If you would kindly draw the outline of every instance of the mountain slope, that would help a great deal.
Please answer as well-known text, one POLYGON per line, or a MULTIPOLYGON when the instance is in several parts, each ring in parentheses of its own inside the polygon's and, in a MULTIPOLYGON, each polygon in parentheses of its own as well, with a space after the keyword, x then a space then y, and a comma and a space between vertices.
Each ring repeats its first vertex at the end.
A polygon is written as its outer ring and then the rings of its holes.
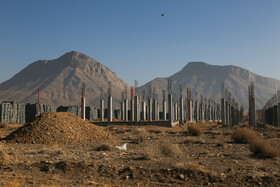
POLYGON ((186 96, 186 91, 187 87, 191 88, 192 92, 192 99, 197 92, 198 96, 202 95, 205 97, 213 99, 220 103, 221 90, 220 85, 221 81, 225 83, 225 85, 232 94, 235 99, 243 106, 248 109, 248 88, 250 80, 254 80, 255 86, 256 107, 261 108, 270 97, 275 94, 280 85, 280 81, 275 79, 263 77, 249 72, 248 70, 235 66, 219 66, 211 65, 201 62, 190 62, 180 71, 171 76, 167 78, 157 78, 149 82, 138 89, 140 94, 142 90, 148 90, 148 86, 155 87, 159 96, 161 96, 161 89, 167 89, 168 79, 171 79, 172 83, 172 91, 176 94, 178 99, 179 93, 179 86, 181 83, 183 90, 183 95, 186 96))
POLYGON ((9 100, 27 103, 27 102, 36 103, 37 89, 40 88, 40 99, 41 103, 51 104, 54 109, 60 105, 80 105, 82 84, 85 83, 86 89, 85 95, 87 105, 99 106, 98 102, 100 94, 100 88, 102 87, 104 91, 104 95, 106 96, 108 85, 108 81, 111 81, 112 85, 112 95, 115 106, 120 100, 121 96, 121 92, 127 84, 118 78, 117 75, 108 68, 95 60, 81 53, 72 51, 54 60, 43 60, 37 61, 31 64, 10 79, 0 84, 0 100, 9 100))

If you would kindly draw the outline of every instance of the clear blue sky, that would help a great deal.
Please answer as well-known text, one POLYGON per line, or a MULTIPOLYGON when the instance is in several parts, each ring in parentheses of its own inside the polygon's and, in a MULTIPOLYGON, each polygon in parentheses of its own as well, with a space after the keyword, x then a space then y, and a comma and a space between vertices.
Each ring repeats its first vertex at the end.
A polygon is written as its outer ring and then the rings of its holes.
POLYGON ((97 60, 111 69, 122 79, 132 85, 134 80, 138 80, 140 86, 157 77, 167 77, 182 69, 190 61, 201 61, 215 65, 233 65, 240 66, 260 75, 280 79, 280 0, 274 0, 75 0, 0 0, 0 83, 10 78, 29 64, 39 59, 55 59, 67 52, 73 50, 84 53, 97 60), (162 12, 166 16, 161 16, 162 12))

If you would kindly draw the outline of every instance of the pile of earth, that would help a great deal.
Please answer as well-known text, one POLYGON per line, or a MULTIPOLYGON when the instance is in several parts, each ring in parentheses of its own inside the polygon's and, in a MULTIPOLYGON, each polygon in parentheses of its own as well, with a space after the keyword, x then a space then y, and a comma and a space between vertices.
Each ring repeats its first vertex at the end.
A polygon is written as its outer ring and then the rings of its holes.
POLYGON ((107 132, 101 127, 96 126, 87 121, 85 121, 78 117, 70 113, 64 112, 53 112, 49 113, 44 113, 37 117, 33 122, 26 124, 14 131, 3 139, 7 142, 16 143, 48 144, 64 144, 78 142, 88 142, 93 141, 113 138, 113 136, 107 132))

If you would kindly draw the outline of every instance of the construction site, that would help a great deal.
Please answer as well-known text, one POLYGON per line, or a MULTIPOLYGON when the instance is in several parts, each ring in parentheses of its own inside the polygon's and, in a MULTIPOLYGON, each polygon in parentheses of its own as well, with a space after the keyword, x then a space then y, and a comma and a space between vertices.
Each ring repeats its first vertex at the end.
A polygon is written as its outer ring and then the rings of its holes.
MULTIPOLYGON (((100 106, 86 106, 85 85, 81 88, 81 106, 60 106, 53 113, 50 105, 40 104, 40 93, 38 88, 37 104, 22 104, 15 102, 2 102, 0 106, 1 121, 0 132, 1 139, 0 150, 0 184, 6 186, 21 186, 54 185, 63 186, 67 185, 114 186, 199 186, 204 185, 217 186, 276 186, 280 184, 279 165, 279 157, 280 133, 278 116, 279 92, 265 105, 256 121, 256 114, 253 81, 248 87, 248 97, 249 109, 247 115, 231 95, 230 91, 221 82, 221 102, 213 101, 196 94, 191 96, 191 89, 186 87, 187 95, 180 94, 178 100, 171 92, 172 83, 169 79, 167 89, 162 91, 161 101, 151 85, 147 94, 137 92, 137 81, 133 88, 122 90, 122 101, 119 107, 112 106, 111 85, 109 81, 107 95, 100 88, 100 106)), ((180 85, 180 93, 184 90, 180 85)))

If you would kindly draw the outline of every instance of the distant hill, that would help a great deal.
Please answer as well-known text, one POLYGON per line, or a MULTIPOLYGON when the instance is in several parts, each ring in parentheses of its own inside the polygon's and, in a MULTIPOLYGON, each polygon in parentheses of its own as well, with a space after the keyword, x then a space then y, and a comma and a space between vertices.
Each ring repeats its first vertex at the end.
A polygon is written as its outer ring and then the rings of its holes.
POLYGON ((112 85, 112 95, 115 106, 119 107, 119 103, 121 98, 121 92, 127 84, 116 76, 117 75, 108 68, 95 60, 79 52, 71 51, 54 60, 39 60, 29 65, 10 79, 0 84, 0 100, 11 101, 16 101, 24 103, 32 102, 33 103, 37 102, 37 89, 40 88, 40 102, 52 105, 53 109, 60 105, 80 105, 82 84, 85 83, 86 89, 86 93, 85 93, 87 105, 99 106, 100 88, 101 86, 104 90, 104 94, 106 97, 108 86, 108 81, 111 81, 112 85))
POLYGON ((248 89, 250 78, 255 81, 255 86, 256 108, 261 108, 265 103, 276 91, 280 86, 280 81, 275 79, 263 77, 262 76, 251 73, 247 70, 239 67, 230 65, 228 66, 221 66, 211 65, 201 62, 190 62, 180 71, 169 77, 165 78, 157 78, 138 88, 138 92, 141 93, 143 90, 148 91, 148 86, 155 87, 158 95, 161 99, 162 92, 162 88, 167 90, 168 79, 172 80, 173 93, 179 96, 179 86, 181 83, 183 90, 183 94, 186 95, 186 91, 187 87, 191 88, 193 98, 196 92, 198 96, 203 95, 203 96, 220 102, 221 90, 220 82, 224 82, 229 91, 231 92, 233 96, 240 104, 246 108, 248 108, 248 89))

